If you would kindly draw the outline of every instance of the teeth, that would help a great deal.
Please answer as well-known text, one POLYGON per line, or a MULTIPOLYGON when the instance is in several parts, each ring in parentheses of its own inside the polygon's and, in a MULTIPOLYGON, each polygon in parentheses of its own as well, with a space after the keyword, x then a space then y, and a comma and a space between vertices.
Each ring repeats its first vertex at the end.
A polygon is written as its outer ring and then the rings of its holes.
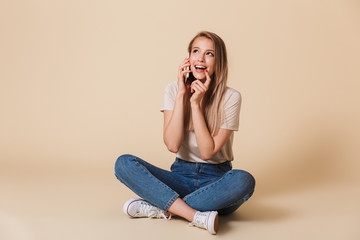
POLYGON ((206 67, 202 66, 196 66, 197 69, 206 69, 206 67))

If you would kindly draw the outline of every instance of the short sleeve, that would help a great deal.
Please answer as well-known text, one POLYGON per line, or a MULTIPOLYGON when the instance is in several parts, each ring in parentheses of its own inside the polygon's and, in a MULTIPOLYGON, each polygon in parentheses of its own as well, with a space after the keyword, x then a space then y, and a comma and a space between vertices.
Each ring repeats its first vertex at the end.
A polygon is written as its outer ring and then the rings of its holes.
POLYGON ((160 109, 161 113, 162 112, 165 110, 170 110, 172 111, 174 107, 177 93, 177 82, 172 82, 166 86, 164 93, 164 97, 162 106, 160 109))
POLYGON ((233 89, 229 89, 227 93, 229 94, 225 94, 224 111, 224 119, 221 128, 237 131, 238 131, 239 127, 239 119, 241 104, 241 94, 233 89))

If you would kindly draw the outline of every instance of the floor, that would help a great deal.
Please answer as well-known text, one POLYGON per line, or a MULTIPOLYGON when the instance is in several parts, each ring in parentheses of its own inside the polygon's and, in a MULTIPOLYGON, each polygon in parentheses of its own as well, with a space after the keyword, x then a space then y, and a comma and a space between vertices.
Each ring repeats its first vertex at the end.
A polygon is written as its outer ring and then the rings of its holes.
POLYGON ((336 239, 355 240, 360 238, 360 188, 356 184, 344 183, 335 183, 310 186, 292 191, 280 191, 273 185, 275 194, 271 194, 271 187, 265 182, 258 181, 256 192, 253 197, 232 215, 220 218, 218 235, 211 236, 207 231, 192 227, 188 227, 186 221, 178 218, 169 220, 159 219, 129 219, 122 212, 122 204, 129 198, 135 196, 114 178, 111 169, 101 171, 89 170, 77 171, 57 168, 56 171, 32 171, 10 169, 0 175, 0 187, 1 191, 0 206, 0 240, 16 240, 105 239, 135 239, 197 239, 201 237, 228 239, 325 239, 329 240, 336 239))

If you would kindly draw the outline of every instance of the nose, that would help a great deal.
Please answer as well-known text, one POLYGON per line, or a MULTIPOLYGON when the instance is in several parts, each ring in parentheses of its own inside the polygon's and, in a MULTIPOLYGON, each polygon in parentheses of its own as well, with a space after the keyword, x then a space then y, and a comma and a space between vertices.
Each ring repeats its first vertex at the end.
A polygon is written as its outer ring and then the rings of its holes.
POLYGON ((198 57, 198 59, 197 60, 201 62, 204 61, 204 57, 203 54, 199 54, 198 57))

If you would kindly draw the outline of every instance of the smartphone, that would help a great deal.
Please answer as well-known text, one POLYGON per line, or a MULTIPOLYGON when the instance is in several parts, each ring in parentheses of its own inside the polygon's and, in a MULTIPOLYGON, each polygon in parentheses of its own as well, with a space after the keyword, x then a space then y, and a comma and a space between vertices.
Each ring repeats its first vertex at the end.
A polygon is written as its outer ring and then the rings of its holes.
MULTIPOLYGON (((188 73, 187 73, 185 77, 185 84, 189 84, 190 85, 195 79, 192 73, 192 72, 188 73)), ((187 53, 187 58, 191 57, 190 56, 190 53, 187 53)), ((186 67, 186 70, 189 70, 190 68, 190 66, 186 67)))

